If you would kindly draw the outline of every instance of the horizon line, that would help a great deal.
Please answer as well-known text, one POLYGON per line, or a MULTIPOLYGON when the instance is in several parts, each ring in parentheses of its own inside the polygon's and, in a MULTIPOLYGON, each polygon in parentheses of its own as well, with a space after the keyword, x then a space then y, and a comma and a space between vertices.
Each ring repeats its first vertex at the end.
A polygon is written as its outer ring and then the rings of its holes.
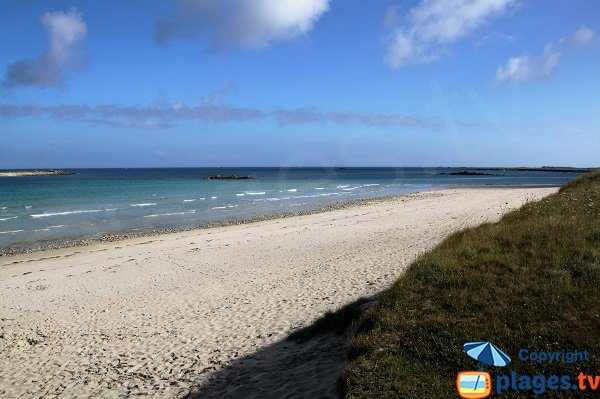
POLYGON ((506 165, 495 166, 477 165, 465 165, 451 166, 447 165, 431 166, 371 166, 349 165, 331 165, 327 166, 321 165, 293 166, 251 166, 248 165, 244 166, 111 166, 62 167, 36 167, 14 168, 4 168, 0 167, 1 171, 38 170, 77 169, 81 170, 90 169, 231 169, 252 168, 275 169, 289 169, 310 168, 329 169, 352 168, 421 168, 457 168, 480 169, 504 169, 508 168, 513 169, 521 168, 528 169, 587 169, 592 170, 600 168, 600 165, 596 166, 554 166, 545 165, 541 166, 521 165, 514 166, 506 165))

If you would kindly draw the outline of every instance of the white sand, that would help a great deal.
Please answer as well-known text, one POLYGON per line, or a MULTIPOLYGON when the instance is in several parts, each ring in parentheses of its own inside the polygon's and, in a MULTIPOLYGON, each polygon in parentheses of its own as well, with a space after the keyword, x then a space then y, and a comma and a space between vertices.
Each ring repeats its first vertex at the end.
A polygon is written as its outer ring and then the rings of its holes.
POLYGON ((142 393, 155 397, 181 397, 213 376, 218 381, 204 390, 204 397, 227 393, 231 397, 293 397, 333 394, 333 381, 343 364, 344 352, 326 336, 302 346, 282 341, 293 328, 309 324, 315 317, 361 297, 377 293, 394 281, 417 255, 433 247, 452 231, 500 218, 501 214, 556 191, 552 188, 474 188, 435 191, 323 213, 83 247, 0 258, 0 397, 122 397, 142 393), (223 372, 222 368, 229 362, 233 367, 223 372))

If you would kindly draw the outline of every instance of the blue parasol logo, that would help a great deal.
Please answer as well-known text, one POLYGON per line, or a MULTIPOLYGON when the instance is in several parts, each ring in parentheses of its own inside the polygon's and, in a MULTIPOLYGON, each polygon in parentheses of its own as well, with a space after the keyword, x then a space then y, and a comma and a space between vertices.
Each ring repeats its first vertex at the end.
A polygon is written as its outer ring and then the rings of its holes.
POLYGON ((507 355, 495 345, 490 342, 470 342, 464 344, 463 347, 464 352, 471 357, 479 362, 479 369, 482 370, 484 365, 503 367, 509 364, 511 361, 510 357, 507 355))

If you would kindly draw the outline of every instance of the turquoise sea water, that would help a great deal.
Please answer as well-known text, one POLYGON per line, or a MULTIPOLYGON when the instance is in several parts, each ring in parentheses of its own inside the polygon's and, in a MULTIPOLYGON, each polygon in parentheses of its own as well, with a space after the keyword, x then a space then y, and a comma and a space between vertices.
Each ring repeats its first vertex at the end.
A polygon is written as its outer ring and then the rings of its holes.
POLYGON ((333 202, 421 191, 441 186, 546 186, 559 185, 580 175, 576 173, 506 171, 481 171, 494 176, 456 176, 439 174, 463 170, 463 168, 190 168, 159 169, 94 169, 68 170, 76 174, 66 176, 0 177, 0 248, 25 247, 40 241, 65 239, 107 233, 183 227, 314 208, 333 202), (254 180, 208 180, 204 177, 218 175, 252 175, 254 180))

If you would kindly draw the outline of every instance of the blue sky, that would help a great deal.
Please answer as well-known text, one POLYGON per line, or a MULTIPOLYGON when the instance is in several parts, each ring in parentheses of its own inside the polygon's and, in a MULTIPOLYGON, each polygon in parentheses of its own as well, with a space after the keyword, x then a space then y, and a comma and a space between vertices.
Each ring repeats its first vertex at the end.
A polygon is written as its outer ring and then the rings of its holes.
POLYGON ((7 0, 0 3, 0 80, 0 164, 1 168, 180 166, 286 166, 333 165, 377 166, 552 165, 595 166, 600 165, 600 9, 596 1, 448 0, 397 1, 323 0, 209 0, 84 2, 7 0))

